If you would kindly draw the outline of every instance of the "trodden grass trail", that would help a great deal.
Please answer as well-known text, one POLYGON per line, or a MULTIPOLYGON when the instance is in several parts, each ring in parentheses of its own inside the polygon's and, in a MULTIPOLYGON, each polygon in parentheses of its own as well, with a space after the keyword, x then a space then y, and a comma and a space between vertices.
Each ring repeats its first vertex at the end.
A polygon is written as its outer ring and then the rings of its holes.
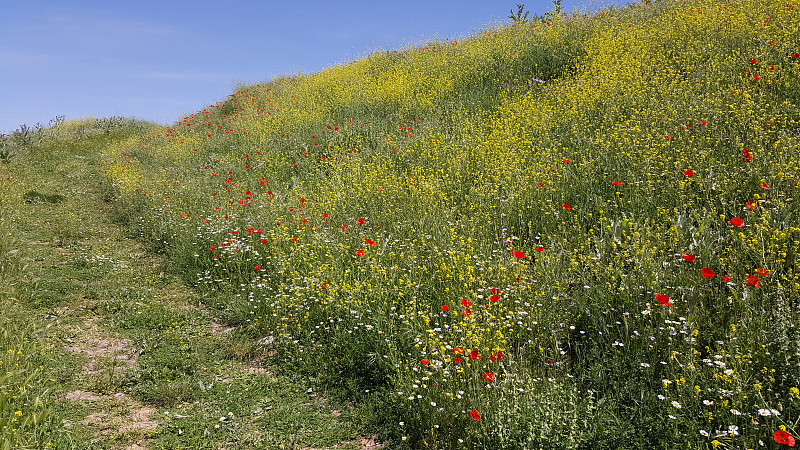
MULTIPOLYGON (((6 361, 4 369, 16 364, 20 372, 11 371, 0 383, 5 395, 0 407, 8 409, 11 420, 4 423, 1 447, 92 448, 373 448, 376 442, 360 429, 358 412, 350 405, 327 398, 304 380, 276 375, 271 351, 241 329, 226 325, 203 301, 174 274, 152 244, 129 234, 115 218, 98 162, 101 147, 128 131, 123 127, 112 132, 82 128, 76 136, 52 136, 30 146, 19 157, 0 165, 8 188, 4 214, 2 302, 3 344, 15 362, 6 361), (24 370, 26 377, 13 378, 24 370)), ((132 129, 146 125, 128 123, 132 129)))

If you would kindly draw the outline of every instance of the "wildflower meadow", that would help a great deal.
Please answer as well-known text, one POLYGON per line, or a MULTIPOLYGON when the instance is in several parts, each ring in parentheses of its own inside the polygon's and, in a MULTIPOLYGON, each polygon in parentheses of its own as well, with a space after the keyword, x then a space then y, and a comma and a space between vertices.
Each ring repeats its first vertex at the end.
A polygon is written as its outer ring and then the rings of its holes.
MULTIPOLYGON (((244 329, 278 361, 282 373, 307 377, 331 395, 354 402, 388 448, 585 448, 788 448, 800 437, 800 54, 800 5, 786 0, 653 0, 590 13, 556 14, 485 30, 468 37, 377 53, 309 75, 286 76, 239 88, 227 98, 161 129, 152 127, 106 146, 101 156, 105 184, 127 230, 170 259, 171 269, 229 324, 244 329)), ((12 195, 0 195, 0 203, 24 201, 12 195)), ((22 191, 0 181, 0 192, 22 191)))

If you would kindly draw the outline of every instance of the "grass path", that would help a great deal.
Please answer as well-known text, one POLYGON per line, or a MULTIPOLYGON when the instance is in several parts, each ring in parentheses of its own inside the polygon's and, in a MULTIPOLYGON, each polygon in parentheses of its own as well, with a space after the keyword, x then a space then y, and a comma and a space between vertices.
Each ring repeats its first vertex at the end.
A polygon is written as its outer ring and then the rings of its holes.
POLYGON ((17 281, 19 295, 13 314, 31 319, 39 329, 38 340, 47 342, 48 356, 43 364, 45 386, 55 414, 62 419, 64 441, 77 448, 371 448, 374 441, 363 437, 357 410, 317 392, 305 381, 279 374, 270 357, 272 353, 244 329, 226 325, 175 275, 148 243, 127 235, 127 230, 114 221, 114 206, 104 198, 104 182, 96 156, 104 139, 91 139, 81 142, 47 144, 19 158, 6 169, 25 183, 27 201, 15 217, 14 255, 26 268, 17 281))

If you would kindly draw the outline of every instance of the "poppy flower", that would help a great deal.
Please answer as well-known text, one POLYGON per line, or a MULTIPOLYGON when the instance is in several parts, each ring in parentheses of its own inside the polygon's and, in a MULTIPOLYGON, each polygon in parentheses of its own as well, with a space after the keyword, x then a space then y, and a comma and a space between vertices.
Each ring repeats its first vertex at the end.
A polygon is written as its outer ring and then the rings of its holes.
POLYGON ((686 170, 682 173, 687 177, 692 177, 694 173, 692 170, 686 170))
POLYGON ((707 122, 703 121, 699 121, 698 124, 698 125, 703 126, 707 126, 707 122))
POLYGON ((454 364, 458 365, 462 363, 464 361, 461 358, 457 357, 453 359, 454 364))
POLYGON ((481 421, 482 419, 480 412, 477 410, 471 410, 470 413, 471 418, 472 418, 476 421, 481 421))
POLYGON ((727 283, 732 281, 732 278, 726 275, 725 275, 722 277, 723 281, 727 283))
MULTIPOLYGON (((784 444, 792 448, 795 444, 795 438, 788 433, 784 430, 778 430, 773 433, 773 437, 776 442, 780 444, 784 444)), ((478 420, 480 419, 475 419, 478 420)))
POLYGON ((472 305, 470 301, 466 299, 462 299, 461 302, 461 304, 465 307, 471 307, 472 305))
POLYGON ((682 254, 682 259, 688 262, 691 262, 696 260, 696 258, 694 255, 690 254, 682 254))
POLYGON ((568 164, 572 161, 570 159, 564 158, 563 160, 562 158, 562 163, 564 164, 568 164))
POLYGON ((468 359, 471 360, 480 359, 479 353, 477 349, 473 349, 468 356, 468 359))
POLYGON ((754 158, 752 154, 752 150, 742 150, 741 152, 746 162, 752 162, 754 158))
POLYGON ((538 252, 543 252, 544 250, 544 248, 540 246, 538 246, 534 249, 538 252))
POLYGON ((734 217, 730 220, 726 222, 728 223, 741 228, 741 227, 745 227, 744 226, 742 219, 738 217, 734 217))
POLYGON ((499 296, 497 295, 493 295, 489 298, 490 302, 495 302, 499 301, 499 296))
POLYGON ((360 249, 356 251, 356 255, 359 256, 364 257, 365 255, 365 251, 362 249, 360 249))
POLYGON ((441 306, 441 310, 445 312, 449 310, 450 309, 449 305, 445 305, 447 304, 441 306))
POLYGON ((769 189, 770 185, 764 182, 763 182, 759 184, 760 187, 764 189, 769 189))
POLYGON ((656 294, 655 299, 663 306, 672 306, 670 299, 667 295, 661 294, 656 294))
POLYGON ((322 217, 326 219, 330 218, 329 214, 328 213, 324 213, 323 212, 322 217))
POLYGON ((462 315, 465 315, 463 316, 468 317, 472 315, 472 313, 471 309, 464 309, 466 310, 462 311, 462 315))
POLYGON ((770 273, 769 271, 761 268, 757 268, 759 269, 756 269, 756 272, 759 276, 768 277, 770 273))
POLYGON ((375 241, 372 240, 368 238, 364 237, 365 242, 365 245, 367 245, 371 247, 375 245, 375 241))
POLYGON ((616 180, 612 182, 612 185, 618 187, 622 186, 622 182, 618 180, 616 180))
POLYGON ((750 202, 746 202, 745 204, 748 209, 748 210, 752 211, 756 210, 758 205, 756 201, 748 201, 750 202))
POLYGON ((498 351, 489 356, 489 361, 491 362, 495 362, 504 359, 504 356, 502 351, 498 351))
POLYGON ((360 225, 364 225, 365 223, 365 219, 363 218, 359 218, 358 220, 357 218, 357 223, 360 225))
POLYGON ((714 277, 715 276, 715 272, 713 270, 704 267, 704 268, 701 269, 701 273, 703 277, 709 279, 714 277))
POLYGON ((422 358, 421 363, 424 365, 428 365, 430 360, 422 358))
POLYGON ((490 372, 484 372, 482 375, 483 378, 489 382, 492 383, 495 381, 495 377, 494 373, 490 372))
POLYGON ((513 256, 518 259, 525 258, 526 256, 524 252, 518 250, 513 252, 513 256))
POLYGON ((266 239, 262 239, 260 242, 262 243, 260 244, 266 244, 267 242, 267 240, 266 239))
POLYGON ((260 271, 261 267, 260 269, 260 266, 255 266, 254 269, 256 271, 260 271))
POLYGON ((750 275, 747 277, 746 284, 748 286, 752 286, 758 288, 760 288, 759 277, 758 275, 750 275))
POLYGON ((570 205, 568 204, 563 204, 562 207, 564 210, 570 210, 572 209, 570 205))
POLYGON ((490 292, 493 294, 500 294, 503 292, 499 289, 494 287, 490 289, 490 292))
POLYGON ((542 188, 546 186, 544 183, 537 183, 537 186, 542 188))

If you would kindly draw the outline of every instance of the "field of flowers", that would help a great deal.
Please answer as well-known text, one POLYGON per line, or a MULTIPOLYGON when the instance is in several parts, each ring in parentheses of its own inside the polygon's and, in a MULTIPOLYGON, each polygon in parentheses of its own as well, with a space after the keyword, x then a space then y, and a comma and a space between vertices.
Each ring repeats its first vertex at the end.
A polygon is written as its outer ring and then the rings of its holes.
POLYGON ((334 390, 380 407, 391 420, 382 435, 398 446, 442 448, 777 448, 793 444, 800 431, 800 181, 800 7, 784 0, 665 0, 487 30, 469 38, 380 53, 309 76, 286 77, 244 88, 169 127, 109 147, 105 170, 133 229, 168 253, 177 268, 235 323, 247 324, 276 347, 288 370, 310 374, 334 390))

